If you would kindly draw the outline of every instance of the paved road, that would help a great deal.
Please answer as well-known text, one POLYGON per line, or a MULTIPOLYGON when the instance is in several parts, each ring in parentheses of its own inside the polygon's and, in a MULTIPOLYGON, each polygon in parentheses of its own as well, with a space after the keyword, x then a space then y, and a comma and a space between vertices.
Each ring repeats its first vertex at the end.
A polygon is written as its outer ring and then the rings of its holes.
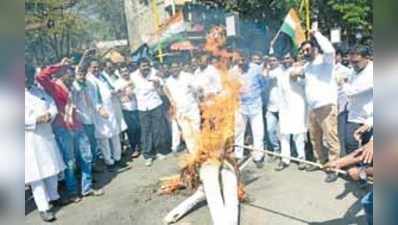
MULTIPOLYGON (((323 182, 324 176, 323 172, 299 172, 294 164, 284 171, 280 172, 274 172, 275 163, 271 163, 259 170, 250 164, 243 173, 244 179, 248 182, 247 189, 251 201, 242 205, 241 210, 241 225, 345 225, 352 224, 365 225, 364 213, 360 204, 360 199, 366 192, 358 188, 356 184, 340 179, 331 185, 323 182)), ((151 168, 145 167, 142 158, 131 163, 131 169, 122 171, 114 174, 107 173, 100 175, 98 185, 102 185, 106 191, 106 195, 99 197, 90 197, 77 204, 72 204, 57 210, 57 221, 51 224, 65 225, 161 225, 162 218, 174 207, 187 196, 182 195, 168 196, 158 196, 156 192, 158 188, 158 177, 173 175, 178 172, 178 159, 172 155, 164 160, 156 161, 151 168)), ((204 204, 180 220, 176 225, 211 225, 211 219, 207 208, 204 204)), ((30 225, 40 225, 45 223, 41 222, 37 210, 33 208, 33 199, 27 202, 26 217, 26 223, 30 225)))

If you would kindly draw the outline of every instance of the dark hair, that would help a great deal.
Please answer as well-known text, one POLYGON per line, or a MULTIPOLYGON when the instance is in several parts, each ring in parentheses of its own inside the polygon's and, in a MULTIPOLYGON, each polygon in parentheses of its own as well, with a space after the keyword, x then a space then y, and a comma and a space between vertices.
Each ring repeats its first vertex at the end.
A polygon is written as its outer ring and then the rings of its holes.
POLYGON ((369 57, 371 55, 369 47, 361 45, 355 45, 357 46, 353 46, 350 50, 349 53, 352 54, 357 54, 362 56, 363 57, 369 57))
POLYGON ((315 39, 311 38, 310 40, 306 40, 303 42, 302 42, 300 46, 300 51, 305 45, 309 44, 311 47, 315 48, 318 48, 319 49, 318 43, 317 43, 315 39))
POLYGON ((285 53, 282 57, 284 58, 288 55, 295 61, 297 61, 297 55, 291 52, 289 52, 285 53))
POLYGON ((151 62, 147 57, 143 57, 138 60, 138 64, 139 66, 144 63, 146 63, 150 64, 151 62))

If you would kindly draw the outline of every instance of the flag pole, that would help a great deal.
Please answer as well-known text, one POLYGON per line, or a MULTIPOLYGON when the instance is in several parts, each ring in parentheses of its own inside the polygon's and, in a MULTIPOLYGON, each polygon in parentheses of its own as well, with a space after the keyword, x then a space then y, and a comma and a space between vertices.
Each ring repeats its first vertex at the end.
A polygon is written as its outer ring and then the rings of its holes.
POLYGON ((306 17, 306 36, 307 40, 309 39, 310 23, 310 0, 303 0, 305 1, 306 17))
MULTIPOLYGON (((151 4, 152 12, 154 16, 155 20, 155 24, 156 28, 155 30, 159 29, 160 23, 160 19, 156 4, 156 0, 151 0, 151 4)), ((160 42, 159 44, 158 55, 160 63, 163 63, 163 61, 162 46, 160 42)))

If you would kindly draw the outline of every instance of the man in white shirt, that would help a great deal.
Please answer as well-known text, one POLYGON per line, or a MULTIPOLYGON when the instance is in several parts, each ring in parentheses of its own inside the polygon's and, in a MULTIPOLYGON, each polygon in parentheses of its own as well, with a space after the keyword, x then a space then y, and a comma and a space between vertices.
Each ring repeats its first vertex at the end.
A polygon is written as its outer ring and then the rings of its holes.
POLYGON ((173 113, 172 126, 172 148, 173 152, 177 152, 180 141, 181 134, 185 141, 187 149, 190 153, 194 152, 197 146, 197 141, 200 130, 200 119, 199 106, 196 97, 195 89, 193 88, 194 84, 194 80, 192 74, 181 71, 178 64, 175 62, 172 63, 169 71, 171 76, 167 78, 164 88, 166 95, 169 99, 173 113))
POLYGON ((366 144, 372 135, 373 119, 373 62, 369 60, 369 51, 367 47, 357 46, 350 51, 350 61, 354 70, 350 80, 344 87, 348 98, 348 106, 347 104, 348 115, 347 122, 345 126, 345 133, 346 149, 347 155, 359 147, 359 143, 354 137, 354 131, 361 127, 362 131, 361 144, 366 144))
POLYGON ((149 59, 145 58, 141 58, 139 62, 139 69, 131 74, 131 78, 133 86, 133 90, 137 100, 137 107, 139 112, 139 116, 141 131, 141 140, 142 148, 141 150, 146 161, 146 166, 151 166, 158 152, 162 150, 164 138, 167 136, 168 129, 167 128, 167 120, 162 106, 163 102, 160 95, 162 82, 161 78, 156 75, 156 71, 152 68, 149 59))
POLYGON ((137 106, 137 101, 133 91, 133 87, 131 79, 130 74, 127 67, 120 67, 120 78, 115 83, 115 88, 118 94, 121 104, 123 116, 127 126, 127 133, 130 146, 131 153, 133 158, 139 157, 140 152, 139 148, 140 140, 140 133, 139 118, 137 106))
MULTIPOLYGON (((240 94, 240 105, 235 117, 235 145, 244 145, 244 139, 247 123, 250 122, 251 131, 253 138, 253 146, 260 151, 253 151, 253 160, 257 167, 259 168, 263 167, 264 155, 265 155, 262 149, 264 149, 264 128, 262 100, 261 96, 264 84, 262 75, 260 70, 256 66, 258 65, 250 65, 249 60, 247 55, 241 54, 237 67, 232 70, 230 75, 236 76, 241 81, 240 94)), ((235 155, 238 159, 242 159, 244 155, 243 149, 239 147, 235 147, 235 155)))
POLYGON ((95 134, 98 143, 98 147, 101 148, 105 163, 110 171, 116 170, 116 165, 114 163, 121 164, 121 146, 119 134, 120 132, 117 120, 115 111, 113 105, 112 97, 112 93, 108 85, 108 82, 102 78, 99 69, 99 65, 97 61, 92 61, 89 66, 87 78, 87 82, 91 82, 94 86, 98 94, 98 99, 96 106, 95 121, 94 119, 95 129, 95 134))
POLYGON ((352 69, 347 67, 342 64, 343 56, 343 52, 340 50, 336 50, 335 60, 334 75, 337 83, 338 89, 338 133, 340 141, 341 149, 342 152, 346 152, 345 147, 345 125, 347 118, 348 113, 347 110, 348 97, 346 93, 344 88, 344 84, 348 82, 352 73, 352 69))
POLYGON ((56 143, 51 125, 58 111, 54 101, 45 91, 37 87, 34 83, 34 68, 31 66, 25 66, 26 73, 25 102, 25 126, 24 130, 25 134, 25 185, 31 186, 33 197, 41 217, 43 221, 48 222, 55 220, 54 212, 50 207, 50 203, 62 202, 57 189, 58 185, 58 179, 57 175, 65 170, 65 164, 56 143))
MULTIPOLYGON (((279 115, 281 150, 282 155, 289 157, 291 156, 291 151, 290 144, 292 139, 297 151, 298 158, 305 159, 305 143, 307 132, 307 107, 305 99, 304 88, 302 84, 290 80, 290 73, 292 70, 292 66, 295 61, 292 55, 289 53, 284 56, 283 62, 284 72, 281 76, 277 77, 278 84, 279 98, 278 106, 279 110, 279 115)), ((282 158, 275 170, 280 171, 289 166, 290 160, 286 158, 282 158)), ((301 170, 305 169, 305 164, 299 164, 298 169, 301 170)))
POLYGON ((279 63, 278 58, 274 55, 270 55, 267 62, 267 66, 264 71, 264 75, 268 83, 268 96, 266 118, 267 138, 268 148, 277 153, 280 153, 279 130, 279 108, 278 106, 280 99, 278 87, 278 83, 277 81, 278 77, 282 76, 284 72, 282 68, 279 63))
MULTIPOLYGON (((300 74, 304 76, 305 93, 310 112, 310 117, 309 124, 311 141, 317 161, 323 164, 329 160, 332 161, 337 160, 340 156, 340 144, 337 132, 337 85, 333 75, 335 50, 333 46, 328 39, 315 29, 312 29, 311 34, 314 39, 302 43, 301 48, 304 54, 304 58, 307 62, 304 66, 301 71, 295 69, 292 74, 292 79, 296 80, 300 74), (328 151, 325 151, 324 144, 328 151), (320 54, 320 49, 324 53, 320 54)), ((337 175, 334 173, 328 173, 325 182, 333 182, 337 180, 337 175)), ((317 169, 313 166, 308 166, 306 170, 311 171, 317 169)))

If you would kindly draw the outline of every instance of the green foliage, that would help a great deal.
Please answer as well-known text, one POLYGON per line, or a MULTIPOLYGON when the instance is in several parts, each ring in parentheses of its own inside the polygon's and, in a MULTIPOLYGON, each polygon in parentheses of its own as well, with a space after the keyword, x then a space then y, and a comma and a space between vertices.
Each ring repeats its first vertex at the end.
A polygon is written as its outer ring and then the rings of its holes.
POLYGON ((45 64, 60 60, 62 57, 71 55, 73 51, 81 51, 81 49, 88 48, 95 41, 121 39, 126 38, 127 34, 124 13, 123 0, 25 0, 25 21, 28 23, 50 23, 54 25, 26 32, 25 39, 25 57, 27 61, 37 64, 45 64))
MULTIPOLYGON (((353 35, 358 28, 362 27, 363 32, 369 36, 372 32, 373 14, 372 0, 310 0, 311 19, 314 19, 316 13, 320 27, 323 31, 327 31, 336 26, 342 27, 347 33, 347 35, 353 35)), ((229 11, 234 11, 239 12, 240 16, 245 19, 262 20, 274 31, 279 28, 285 16, 290 8, 294 8, 299 9, 302 3, 302 0, 248 0, 244 1, 232 0, 218 0, 216 1, 212 1, 229 11)), ((304 9, 299 13, 304 24, 305 18, 304 9)), ((210 2, 205 0, 200 1, 201 2, 210 2)))

